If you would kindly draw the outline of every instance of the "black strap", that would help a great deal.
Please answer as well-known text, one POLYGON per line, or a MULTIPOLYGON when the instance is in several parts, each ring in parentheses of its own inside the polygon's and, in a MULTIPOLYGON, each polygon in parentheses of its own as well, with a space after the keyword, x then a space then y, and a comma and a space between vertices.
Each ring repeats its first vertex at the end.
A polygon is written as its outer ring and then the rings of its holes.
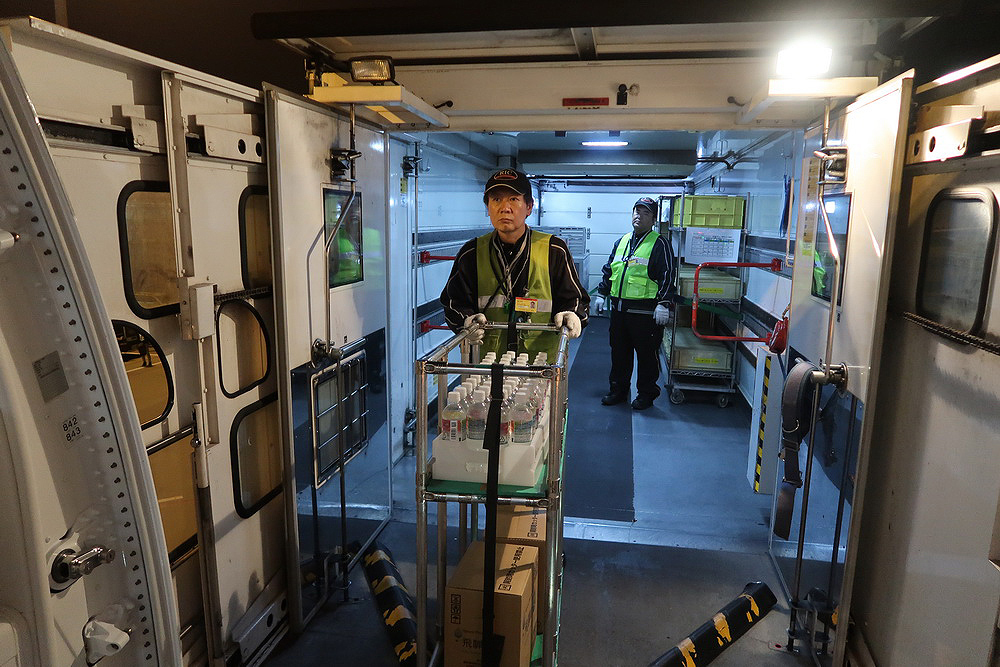
POLYGON ((516 353, 518 349, 518 335, 516 327, 517 322, 516 309, 516 299, 512 299, 508 304, 508 318, 506 340, 507 338, 507 351, 516 353))
POLYGON ((485 429, 483 446, 488 452, 487 486, 486 493, 486 523, 483 579, 482 648, 481 658, 483 667, 498 667, 502 655, 504 638, 494 633, 494 595, 496 564, 496 524, 499 478, 500 432, 500 421, 503 398, 503 365, 493 364, 491 368, 491 399, 485 429))
POLYGON ((782 446, 781 455, 784 465, 783 477, 775 510, 773 533, 784 540, 789 538, 796 491, 803 485, 799 465, 799 451, 802 441, 810 430, 811 408, 814 394, 817 387, 812 380, 812 374, 817 368, 809 362, 801 361, 791 369, 786 379, 782 395, 782 446))

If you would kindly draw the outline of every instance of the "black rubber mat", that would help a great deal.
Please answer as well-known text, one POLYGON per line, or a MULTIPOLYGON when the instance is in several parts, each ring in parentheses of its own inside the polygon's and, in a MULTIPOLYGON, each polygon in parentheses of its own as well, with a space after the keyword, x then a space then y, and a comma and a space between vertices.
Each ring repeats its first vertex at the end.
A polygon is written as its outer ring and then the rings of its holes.
POLYGON ((634 497, 632 419, 632 409, 627 401, 614 406, 603 406, 599 401, 608 390, 608 377, 610 370, 610 349, 608 343, 609 320, 596 317, 590 320, 570 370, 569 381, 569 406, 566 449, 564 514, 568 517, 629 521, 634 521, 634 497))

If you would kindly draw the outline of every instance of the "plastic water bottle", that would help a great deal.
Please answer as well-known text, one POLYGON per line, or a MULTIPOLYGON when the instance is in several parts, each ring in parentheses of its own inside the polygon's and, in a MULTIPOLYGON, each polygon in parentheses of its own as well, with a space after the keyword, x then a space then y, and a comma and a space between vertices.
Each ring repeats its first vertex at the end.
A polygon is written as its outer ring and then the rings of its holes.
POLYGON ((489 407, 489 402, 485 391, 481 389, 474 390, 471 404, 468 411, 468 426, 467 435, 469 440, 476 440, 481 441, 484 439, 486 423, 489 407))
POLYGON ((510 443, 511 433, 511 423, 512 401, 511 391, 509 388, 504 391, 504 399, 501 408, 499 434, 499 444, 502 446, 510 443))
POLYGON ((441 414, 441 433, 442 439, 452 441, 464 441, 466 438, 466 425, 467 415, 460 405, 461 400, 458 391, 453 391, 448 393, 448 402, 441 414))
POLYGON ((512 442, 518 444, 527 444, 531 442, 534 433, 535 419, 534 411, 530 405, 527 392, 521 391, 516 395, 513 407, 511 411, 511 420, 512 442))
POLYGON ((465 396, 466 404, 471 398, 471 396, 478 383, 473 379, 474 377, 464 381, 460 386, 466 390, 465 396))
POLYGON ((529 358, 527 353, 522 353, 517 356, 516 363, 517 366, 528 366, 528 358, 529 358))
POLYGON ((544 352, 540 352, 535 355, 535 366, 544 366, 549 357, 549 355, 544 352))

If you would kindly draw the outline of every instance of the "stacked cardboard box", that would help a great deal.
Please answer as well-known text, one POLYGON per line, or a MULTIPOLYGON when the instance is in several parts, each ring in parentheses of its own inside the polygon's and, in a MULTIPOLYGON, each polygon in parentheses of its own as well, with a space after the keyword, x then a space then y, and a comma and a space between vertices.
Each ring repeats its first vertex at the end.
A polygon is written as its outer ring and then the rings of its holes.
MULTIPOLYGON (((544 598, 543 592, 547 585, 547 576, 548 570, 546 540, 546 510, 539 508, 512 506, 499 506, 497 516, 497 540, 501 543, 534 547, 539 551, 536 581, 536 596, 537 605, 542 605, 544 598)), ((538 633, 544 632, 545 610, 539 606, 536 611, 538 633)))
MULTIPOLYGON (((500 667, 527 667, 530 662, 536 631, 536 575, 538 549, 531 546, 498 543, 496 548, 495 599, 495 633, 504 638, 500 667)), ((469 548, 457 567, 446 587, 444 643, 444 667, 479 667, 481 663, 483 580, 485 547, 483 542, 474 542, 469 548)))

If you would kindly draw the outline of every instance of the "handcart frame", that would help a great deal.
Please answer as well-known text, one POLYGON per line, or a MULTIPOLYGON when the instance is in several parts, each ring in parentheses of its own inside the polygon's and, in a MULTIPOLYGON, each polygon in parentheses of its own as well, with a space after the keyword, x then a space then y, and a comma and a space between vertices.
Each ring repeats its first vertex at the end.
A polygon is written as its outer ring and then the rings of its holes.
MULTIPOLYGON (((417 566, 416 581, 417 667, 439 665, 443 652, 443 633, 446 605, 444 600, 447 578, 447 503, 459 503, 459 549, 463 555, 470 539, 475 539, 478 531, 478 506, 486 501, 486 493, 443 492, 434 490, 432 474, 433 459, 429 458, 428 433, 429 421, 428 376, 437 375, 439 415, 445 404, 450 375, 489 375, 492 367, 479 364, 479 344, 470 344, 469 339, 480 329, 508 329, 508 325, 487 323, 457 334, 415 361, 417 419, 415 443, 416 454, 417 566), (428 522, 428 505, 437 502, 437 584, 438 618, 433 637, 435 650, 428 656, 428 522), (461 363, 450 363, 447 358, 456 347, 461 349, 461 363), (467 518, 471 507, 471 525, 467 518)), ((542 378, 549 380, 549 440, 544 481, 533 488, 519 489, 514 493, 502 487, 497 504, 539 507, 546 509, 546 547, 548 551, 547 585, 542 600, 538 600, 538 611, 545 614, 542 637, 542 666, 555 667, 557 662, 563 555, 563 539, 562 468, 567 401, 568 331, 551 324, 516 323, 518 331, 550 331, 561 335, 554 364, 542 366, 504 366, 503 376, 542 378)))

